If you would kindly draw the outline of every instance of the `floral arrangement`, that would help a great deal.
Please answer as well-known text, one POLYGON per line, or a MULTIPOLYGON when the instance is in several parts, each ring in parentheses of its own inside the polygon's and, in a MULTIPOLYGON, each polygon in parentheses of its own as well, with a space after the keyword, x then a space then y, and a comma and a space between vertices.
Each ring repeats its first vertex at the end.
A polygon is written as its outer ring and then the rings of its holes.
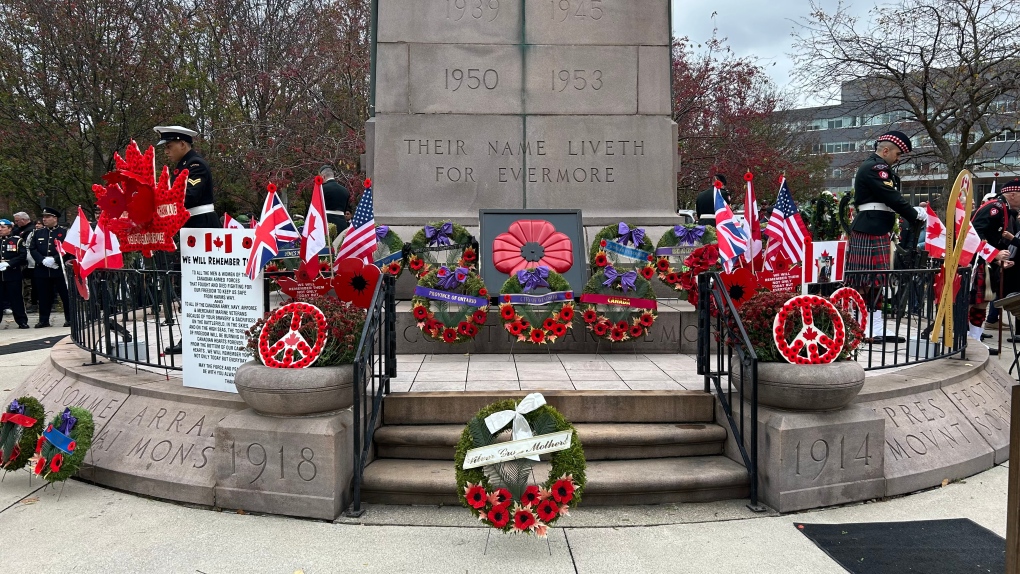
POLYGON ((414 273, 416 278, 420 279, 430 272, 438 265, 445 265, 449 267, 474 267, 474 263, 477 259, 477 255, 470 246, 474 240, 472 235, 461 225, 447 221, 445 222, 432 222, 417 232, 410 242, 408 248, 407 267, 414 273), (470 248, 472 252, 471 261, 465 261, 466 251, 470 248), (469 265, 462 265, 462 263, 472 263, 469 265))
POLYGON ((680 276, 689 269, 683 262, 695 251, 703 246, 717 244, 717 235, 714 226, 704 226, 693 224, 676 225, 662 236, 656 245, 655 254, 655 272, 659 280, 667 286, 679 292, 681 297, 686 297, 690 288, 685 288, 680 281, 680 276))
POLYGON ((518 271, 505 282, 500 291, 500 315, 504 328, 519 341, 537 344, 553 343, 571 328, 575 310, 572 293, 569 284, 561 274, 543 266, 518 271), (542 295, 528 296, 527 292, 544 288, 550 291, 542 295))
POLYGON ((839 221, 839 202, 830 191, 823 191, 813 203, 813 208, 810 214, 809 223, 809 229, 815 241, 834 241, 839 239, 842 233, 839 221))
POLYGON ((270 346, 296 332, 312 347, 318 346, 319 340, 324 339, 314 364, 317 368, 353 363, 366 318, 366 311, 332 297, 324 296, 314 296, 306 298, 302 303, 321 311, 325 324, 313 313, 306 313, 296 309, 276 315, 284 306, 256 321, 245 333, 248 343, 243 349, 261 364, 266 365, 261 350, 264 342, 270 346))
POLYGON ((402 273, 404 268, 402 259, 403 253, 404 242, 392 229, 385 225, 377 225, 375 230, 377 241, 377 246, 373 256, 373 260, 376 266, 380 268, 382 272, 398 278, 402 273))
POLYGON ((480 331, 480 326, 486 322, 488 311, 488 292, 482 280, 474 269, 467 267, 448 268, 444 265, 430 271, 420 278, 412 300, 412 312, 418 326, 427 337, 433 340, 450 344, 467 342, 473 339, 480 331))
POLYGON ((91 446, 94 427, 91 411, 80 407, 67 407, 62 413, 56 414, 38 440, 35 450, 37 457, 34 473, 52 483, 65 480, 74 474, 84 460, 87 452, 91 446))
POLYGON ((659 279, 679 292, 680 298, 685 298, 693 305, 697 305, 698 297, 698 275, 708 271, 720 270, 718 245, 713 243, 697 248, 684 259, 682 268, 680 272, 670 266, 668 261, 661 260, 656 263, 659 279))
POLYGON ((655 271, 653 266, 654 258, 654 247, 643 228, 633 228, 625 222, 621 222, 616 225, 611 225, 604 228, 595 235, 589 251, 589 258, 592 274, 596 274, 605 268, 611 266, 619 268, 637 268, 642 277, 649 280, 654 277, 655 271))
MULTIPOLYGON (((774 324, 788 302, 797 297, 797 293, 759 292, 739 309, 739 315, 759 361, 770 362, 786 362, 775 341, 774 324)), ((864 336, 864 331, 849 312, 836 308, 845 332, 835 360, 849 360, 856 346, 864 336)), ((826 306, 819 301, 812 301, 808 307, 811 323, 817 330, 836 338, 834 322, 826 306)), ((782 334, 786 341, 796 337, 803 331, 805 315, 801 312, 793 312, 785 311, 782 334)))
POLYGON ((45 424, 45 410, 39 401, 30 396, 23 396, 11 402, 0 418, 0 468, 7 472, 19 470, 27 465, 33 454, 33 448, 36 444, 45 424))
POLYGON ((613 342, 618 342, 645 337, 657 317, 657 305, 655 295, 651 284, 635 270, 621 272, 610 266, 593 275, 584 289, 580 302, 584 305, 582 317, 587 327, 596 337, 613 342))
MULTIPOLYGON (((494 444, 499 436, 517 425, 516 414, 505 419, 506 423, 491 431, 485 420, 502 412, 518 413, 523 409, 513 400, 502 400, 484 407, 467 424, 456 447, 455 462, 458 495, 462 503, 484 524, 507 533, 530 534, 545 537, 550 526, 580 503, 586 482, 584 452, 573 426, 554 408, 545 404, 542 397, 539 406, 521 414, 534 436, 563 431, 571 431, 571 447, 550 454, 551 469, 543 484, 528 484, 534 462, 525 458, 463 470, 466 454, 471 449, 494 444)), ((529 395, 522 403, 535 396, 529 395)))

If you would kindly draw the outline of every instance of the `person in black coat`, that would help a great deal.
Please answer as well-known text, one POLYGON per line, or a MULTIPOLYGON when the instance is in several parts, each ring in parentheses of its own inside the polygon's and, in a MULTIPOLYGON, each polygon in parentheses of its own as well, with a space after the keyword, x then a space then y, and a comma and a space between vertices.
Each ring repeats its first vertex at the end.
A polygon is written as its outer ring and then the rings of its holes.
POLYGON ((731 196, 730 192, 726 187, 727 182, 725 176, 721 174, 716 174, 713 178, 713 186, 699 193, 696 199, 696 215, 699 225, 715 225, 715 199, 714 197, 716 181, 722 185, 721 192, 724 200, 727 204, 731 204, 731 196))
POLYGON ((48 207, 43 209, 43 228, 35 231, 28 249, 36 263, 33 279, 33 287, 38 292, 39 304, 39 321, 34 327, 41 328, 50 326, 50 316, 55 298, 58 294, 63 305, 65 321, 63 327, 70 327, 70 311, 66 279, 64 273, 64 262, 55 247, 55 242, 62 242, 65 238, 68 229, 58 225, 59 210, 48 207))
POLYGON ((335 170, 331 166, 327 165, 319 169, 319 175, 323 178, 324 182, 322 187, 326 211, 327 222, 335 225, 338 235, 350 225, 344 214, 349 209, 350 193, 348 189, 335 180, 335 170))
POLYGON ((157 145, 163 145, 166 157, 172 166, 171 184, 187 169, 187 183, 184 203, 191 216, 183 227, 188 228, 221 228, 214 208, 213 179, 208 165, 205 159, 193 149, 193 141, 198 132, 179 126, 158 126, 154 129, 161 137, 157 145))
POLYGON ((0 320, 1 322, 6 308, 10 307, 19 329, 29 329, 22 293, 22 269, 27 262, 27 251, 21 237, 13 232, 14 223, 6 219, 0 219, 0 320))

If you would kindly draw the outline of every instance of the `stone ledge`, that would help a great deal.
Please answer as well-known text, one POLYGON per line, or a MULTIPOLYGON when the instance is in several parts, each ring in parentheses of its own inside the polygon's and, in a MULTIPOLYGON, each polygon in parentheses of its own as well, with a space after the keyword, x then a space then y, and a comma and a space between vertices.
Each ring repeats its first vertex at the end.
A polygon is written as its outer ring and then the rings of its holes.
POLYGON ((972 345, 967 348, 967 359, 952 358, 935 360, 896 371, 892 373, 869 376, 854 402, 859 403, 889 399, 937 389, 954 384, 972 377, 980 372, 989 370, 994 361, 990 361, 987 349, 980 345, 972 345))

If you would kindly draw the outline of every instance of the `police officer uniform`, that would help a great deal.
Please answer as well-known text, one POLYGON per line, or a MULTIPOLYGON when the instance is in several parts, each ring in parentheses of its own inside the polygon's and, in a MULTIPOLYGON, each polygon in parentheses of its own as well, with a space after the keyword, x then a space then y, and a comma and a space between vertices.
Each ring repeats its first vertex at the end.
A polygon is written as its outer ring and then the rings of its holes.
MULTIPOLYGON (((872 343, 905 342, 902 337, 886 336, 882 305, 882 292, 887 281, 883 272, 890 270, 891 258, 891 233, 898 214, 908 221, 925 220, 902 196, 899 177, 880 155, 874 153, 858 168, 854 182, 854 199, 856 215, 852 225, 849 242, 846 267, 847 271, 876 271, 876 276, 856 276, 848 282, 862 292, 870 312, 867 337, 872 343)), ((900 131, 891 131, 877 138, 876 143, 891 142, 903 153, 909 153, 912 148, 910 139, 900 131)))
MULTIPOLYGON (((67 232, 67 228, 57 225, 51 228, 44 227, 33 232, 32 238, 28 249, 36 263, 33 279, 33 288, 38 291, 39 305, 39 321, 35 328, 50 327, 50 316, 55 298, 58 294, 63 305, 65 320, 64 326, 70 326, 70 312, 67 285, 64 273, 64 263, 56 249, 55 242, 64 240, 67 232)), ((43 209, 44 216, 59 217, 59 210, 48 207, 43 209)))
MULTIPOLYGON (((348 210, 350 199, 350 191, 332 177, 323 182, 322 187, 326 212, 327 222, 335 225, 338 234, 343 231, 350 225, 344 213, 348 210)), ((320 173, 329 167, 325 165, 320 171, 320 173)))
MULTIPOLYGON (((171 184, 187 169, 187 181, 184 204, 191 216, 183 227, 188 228, 221 228, 214 208, 213 179, 206 160, 192 148, 172 169, 171 184)), ((161 137, 157 145, 161 145, 171 141, 184 141, 192 145, 197 132, 180 126, 159 126, 154 129, 161 137)))
POLYGON ((28 318, 25 310, 22 289, 23 268, 27 261, 27 249, 21 237, 14 233, 14 225, 11 221, 4 219, 0 221, 0 226, 5 226, 11 230, 10 235, 0 236, 0 319, 1 321, 6 308, 10 307, 18 327, 22 329, 29 329, 28 318))

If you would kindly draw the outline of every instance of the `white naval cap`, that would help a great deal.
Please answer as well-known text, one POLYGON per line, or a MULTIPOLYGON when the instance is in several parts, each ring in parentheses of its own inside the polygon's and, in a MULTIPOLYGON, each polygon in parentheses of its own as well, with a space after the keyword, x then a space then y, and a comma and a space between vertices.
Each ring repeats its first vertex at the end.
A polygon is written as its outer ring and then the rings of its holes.
POLYGON ((198 136, 198 132, 181 126, 173 125, 175 126, 156 126, 153 130, 160 135, 160 141, 155 145, 161 145, 171 141, 184 141, 192 145, 194 136, 198 136))

